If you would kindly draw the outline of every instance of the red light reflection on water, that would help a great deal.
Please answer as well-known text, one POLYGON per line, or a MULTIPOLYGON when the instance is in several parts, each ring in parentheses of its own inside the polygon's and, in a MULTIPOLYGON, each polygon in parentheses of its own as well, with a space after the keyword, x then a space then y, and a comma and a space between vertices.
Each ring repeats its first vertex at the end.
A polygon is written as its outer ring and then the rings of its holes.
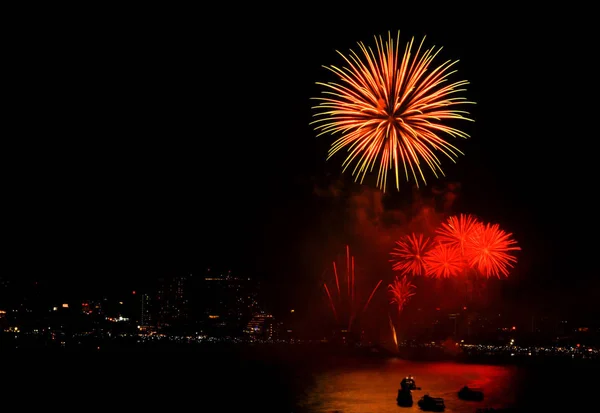
POLYGON ((346 413, 389 412, 398 413, 399 409, 395 401, 400 381, 409 374, 414 376, 418 387, 422 389, 413 392, 414 404, 412 408, 402 408, 402 411, 421 411, 416 402, 425 394, 444 398, 447 412, 473 412, 478 407, 492 407, 509 406, 515 403, 515 383, 517 368, 509 366, 492 366, 446 362, 436 363, 422 363, 396 359, 392 359, 380 364, 365 366, 344 367, 323 373, 316 377, 314 387, 308 391, 305 400, 301 404, 310 412, 328 413, 338 411, 346 413), (458 399, 457 393, 464 384, 482 388, 486 397, 483 402, 469 402, 458 399))

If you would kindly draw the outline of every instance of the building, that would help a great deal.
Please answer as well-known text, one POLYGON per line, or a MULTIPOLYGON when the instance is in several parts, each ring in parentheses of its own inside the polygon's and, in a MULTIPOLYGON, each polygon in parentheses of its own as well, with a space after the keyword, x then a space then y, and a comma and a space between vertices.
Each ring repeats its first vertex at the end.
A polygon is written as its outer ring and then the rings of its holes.
POLYGON ((99 300, 86 300, 81 302, 81 312, 87 315, 104 316, 103 301, 99 300))
POLYGON ((210 335, 221 336, 238 336, 242 335, 253 315, 261 312, 258 302, 258 284, 250 278, 235 275, 230 271, 221 272, 208 269, 204 275, 198 278, 197 290, 198 294, 195 307, 197 316, 200 321, 203 330, 210 335))
POLYGON ((248 323, 244 331, 247 334, 254 338, 268 340, 272 340, 276 338, 276 328, 275 321, 272 315, 264 312, 261 312, 254 315, 248 323))
POLYGON ((203 273, 166 276, 158 279, 154 288, 148 293, 134 295, 136 302, 136 315, 132 319, 140 321, 136 324, 146 330, 155 328, 188 333, 200 333, 211 336, 240 336, 253 315, 260 312, 258 301, 258 285, 251 278, 236 276, 230 271, 217 271, 209 269, 203 273))
MULTIPOLYGON (((156 323, 159 328, 178 327, 186 327, 191 321, 191 299, 193 294, 192 287, 193 275, 179 275, 159 278, 156 295, 156 323)), ((149 300, 145 303, 149 304, 149 300)))
POLYGON ((152 312, 152 302, 150 294, 145 293, 140 295, 140 299, 139 303, 140 305, 140 325, 146 327, 153 325, 154 318, 152 312))

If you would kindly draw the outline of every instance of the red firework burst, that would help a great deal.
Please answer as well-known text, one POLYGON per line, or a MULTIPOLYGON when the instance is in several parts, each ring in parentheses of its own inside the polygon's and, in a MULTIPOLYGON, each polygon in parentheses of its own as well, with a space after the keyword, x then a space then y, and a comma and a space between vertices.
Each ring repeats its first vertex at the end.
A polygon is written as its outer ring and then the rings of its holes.
POLYGON ((468 240, 482 223, 478 219, 471 215, 464 214, 460 214, 460 216, 450 216, 436 231, 435 241, 457 247, 463 255, 465 250, 465 244, 468 240))
POLYGON ((424 265, 427 275, 433 278, 448 278, 457 276, 463 272, 466 267, 466 262, 461 251, 457 246, 448 244, 439 243, 427 253, 424 259, 424 265))
POLYGON ((487 277, 495 276, 499 278, 501 275, 508 276, 509 272, 509 268, 513 268, 517 261, 516 257, 512 255, 513 251, 521 250, 516 241, 512 238, 512 234, 501 230, 498 224, 489 224, 481 225, 473 233, 465 244, 465 255, 470 266, 476 269, 483 275, 487 277))
POLYGON ((431 245, 430 239, 420 234, 411 233, 413 234, 403 236, 400 240, 396 241, 396 246, 390 254, 393 258, 389 261, 393 263, 392 269, 396 271, 400 271, 402 275, 408 275, 418 276, 425 275, 426 272, 423 263, 424 258, 431 245))
POLYGON ((390 300, 390 304, 397 304, 398 312, 402 311, 404 307, 411 297, 415 295, 414 289, 417 288, 405 277, 399 279, 397 275, 394 281, 388 286, 388 290, 391 296, 390 300))

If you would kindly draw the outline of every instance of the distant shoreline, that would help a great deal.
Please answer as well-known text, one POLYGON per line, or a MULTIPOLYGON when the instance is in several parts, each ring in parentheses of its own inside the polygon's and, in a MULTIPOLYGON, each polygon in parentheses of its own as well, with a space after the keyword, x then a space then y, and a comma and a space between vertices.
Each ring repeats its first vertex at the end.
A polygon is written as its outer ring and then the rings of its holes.
POLYGON ((387 359, 394 358, 420 362, 453 362, 469 364, 506 365, 526 366, 531 365, 573 366, 596 367, 600 366, 600 359, 585 359, 562 356, 534 355, 530 356, 503 354, 485 354, 479 355, 462 352, 456 355, 449 354, 437 348, 399 348, 398 353, 378 346, 348 346, 317 342, 307 343, 286 343, 270 342, 248 343, 222 342, 192 343, 166 342, 140 343, 129 341, 107 340, 80 347, 69 346, 62 348, 58 346, 23 346, 19 348, 7 348, 0 345, 0 354, 10 352, 23 353, 100 353, 115 352, 138 353, 142 354, 150 352, 183 353, 192 353, 212 355, 216 357, 276 357, 280 355, 301 355, 331 357, 338 359, 348 358, 368 360, 387 359))
POLYGON ((573 357, 566 355, 525 355, 505 353, 491 354, 471 354, 464 351, 454 355, 446 353, 438 349, 412 349, 400 348, 396 357, 412 361, 437 362, 448 361, 467 364, 509 365, 522 366, 543 366, 547 365, 558 366, 592 366, 596 367, 600 366, 600 359, 596 358, 589 358, 573 357))

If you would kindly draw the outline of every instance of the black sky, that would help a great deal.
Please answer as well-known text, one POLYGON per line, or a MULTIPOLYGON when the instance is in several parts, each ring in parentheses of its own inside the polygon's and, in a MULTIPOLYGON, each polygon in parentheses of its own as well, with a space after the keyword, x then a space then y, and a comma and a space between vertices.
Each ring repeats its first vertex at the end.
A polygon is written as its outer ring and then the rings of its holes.
POLYGON ((426 35, 428 45, 444 46, 442 57, 459 61, 457 77, 470 80, 467 96, 478 104, 471 109, 476 122, 470 128, 472 139, 460 145, 466 154, 455 167, 446 163, 447 181, 462 183, 456 211, 477 214, 513 233, 523 248, 518 276, 527 293, 556 299, 560 293, 593 295, 598 286, 595 235, 598 231, 595 187, 597 70, 593 63, 596 44, 589 10, 474 8, 445 9, 368 6, 325 15, 315 10, 237 9, 233 13, 215 9, 211 13, 153 10, 84 13, 76 18, 55 17, 16 28, 4 64, 10 68, 10 102, 15 126, 5 130, 4 161, 4 200, 5 273, 25 277, 45 277, 74 292, 133 288, 157 275, 178 271, 197 271, 207 266, 228 267, 257 276, 281 292, 276 302, 306 300, 329 253, 343 247, 345 239, 322 239, 325 201, 315 199, 315 182, 333 181, 340 175, 337 162, 324 163, 329 138, 317 138, 310 125, 312 98, 321 92, 315 82, 329 79, 322 65, 341 64, 335 50, 346 52, 360 41, 371 44, 374 36, 400 30, 404 39, 426 35))

